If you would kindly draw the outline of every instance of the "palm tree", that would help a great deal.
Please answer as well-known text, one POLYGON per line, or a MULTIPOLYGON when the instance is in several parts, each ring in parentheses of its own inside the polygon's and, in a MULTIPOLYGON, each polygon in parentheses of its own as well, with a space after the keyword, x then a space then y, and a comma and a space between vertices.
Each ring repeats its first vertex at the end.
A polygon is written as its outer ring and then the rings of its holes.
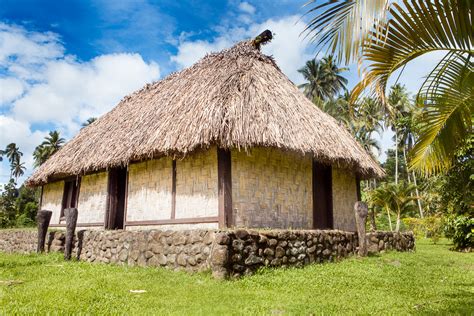
POLYGON ((13 175, 15 177, 15 181, 17 181, 18 177, 20 177, 24 175, 24 172, 26 169, 25 165, 24 167, 24 162, 20 163, 19 161, 14 161, 12 164, 12 177, 13 175))
POLYGON ((322 68, 320 64, 315 58, 306 62, 305 66, 298 70, 302 75, 307 82, 298 86, 300 88, 302 88, 304 93, 306 97, 316 104, 320 103, 323 99, 326 93, 323 89, 323 72, 322 68))
POLYGON ((321 67, 323 68, 323 72, 325 76, 324 79, 324 83, 328 92, 328 97, 334 97, 342 90, 346 91, 346 87, 348 80, 340 74, 348 70, 349 69, 345 67, 339 68, 334 59, 333 55, 325 56, 321 61, 321 67))
POLYGON ((405 87, 399 84, 395 84, 395 85, 391 87, 390 92, 388 99, 388 105, 386 113, 386 120, 387 125, 390 125, 395 135, 395 184, 398 184, 399 175, 399 163, 398 159, 399 139, 399 130, 398 126, 399 120, 402 116, 406 114, 410 104, 408 92, 407 92, 405 87))
POLYGON ((83 123, 82 124, 82 128, 86 127, 96 121, 98 119, 95 117, 91 117, 89 118, 83 123))
POLYGON ((364 78, 353 90, 353 98, 358 97, 368 86, 386 104, 385 92, 390 76, 398 70, 403 70, 407 63, 421 56, 434 51, 444 52, 445 56, 428 75, 418 94, 425 102, 418 139, 411 153, 410 168, 429 174, 445 169, 452 165, 456 150, 465 142, 473 130, 472 115, 474 108, 474 68, 472 60, 474 53, 472 46, 474 42, 472 25, 473 17, 473 2, 469 0, 406 0, 399 6, 400 1, 378 0, 374 1, 360 0, 328 0, 322 4, 317 4, 315 0, 310 0, 308 13, 316 15, 307 26, 307 30, 319 47, 326 48, 347 64, 351 61, 358 60, 359 65, 367 65, 363 70, 364 78))
POLYGON ((15 143, 11 143, 7 145, 5 150, 4 152, 8 159, 11 165, 15 162, 18 161, 20 161, 20 159, 23 154, 19 149, 19 148, 15 143))
POLYGON ((396 224, 395 231, 399 232, 401 220, 401 215, 407 212, 413 205, 414 200, 418 199, 418 197, 413 195, 414 185, 401 180, 399 184, 391 183, 384 183, 374 190, 370 192, 368 200, 370 205, 373 207, 379 207, 386 210, 389 221, 390 229, 393 230, 392 226, 390 213, 393 212, 396 214, 396 224))
POLYGON ((34 163, 35 167, 37 167, 44 163, 51 156, 60 149, 65 142, 65 139, 61 137, 58 131, 51 131, 48 136, 46 136, 44 141, 40 145, 35 148, 33 155, 35 161, 34 163))
POLYGON ((347 83, 347 79, 340 74, 348 69, 346 68, 340 68, 336 65, 332 56, 328 56, 319 61, 315 59, 310 60, 306 62, 305 66, 298 70, 307 82, 298 86, 302 88, 305 95, 313 102, 319 106, 321 106, 322 102, 336 96, 341 90, 345 90, 345 86, 347 83))
POLYGON ((4 150, 0 150, 0 162, 3 161, 3 157, 6 153, 6 151, 4 150))

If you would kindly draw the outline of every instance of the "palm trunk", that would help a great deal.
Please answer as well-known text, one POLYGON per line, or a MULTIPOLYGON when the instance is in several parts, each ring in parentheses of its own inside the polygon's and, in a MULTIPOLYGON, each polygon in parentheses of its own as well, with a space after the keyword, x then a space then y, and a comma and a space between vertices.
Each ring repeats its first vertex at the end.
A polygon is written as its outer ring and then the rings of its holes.
POLYGON ((395 184, 398 184, 398 135, 396 127, 395 129, 395 147, 396 145, 395 152, 395 184))
POLYGON ((403 144, 403 155, 405 163, 405 166, 406 170, 405 168, 407 175, 407 179, 408 183, 411 183, 411 179, 410 174, 408 171, 408 164, 406 152, 405 144, 403 144))
POLYGON ((387 207, 386 211, 387 209, 387 214, 388 218, 390 231, 394 232, 393 231, 392 223, 391 220, 390 211, 387 207))
POLYGON ((419 197, 419 191, 417 186, 416 175, 414 171, 413 172, 413 179, 415 187, 415 191, 417 196, 417 203, 419 211, 420 217, 421 218, 425 217, 424 216, 424 213, 420 198, 419 197))
POLYGON ((370 230, 372 231, 376 231, 377 229, 375 218, 375 208, 373 207, 371 208, 370 217, 370 230))

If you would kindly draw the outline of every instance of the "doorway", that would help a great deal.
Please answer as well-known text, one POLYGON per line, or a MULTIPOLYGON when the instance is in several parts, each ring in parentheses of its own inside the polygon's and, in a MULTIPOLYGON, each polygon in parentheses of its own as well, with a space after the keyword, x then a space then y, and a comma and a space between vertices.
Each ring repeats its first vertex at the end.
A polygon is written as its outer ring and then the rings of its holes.
POLYGON ((120 229, 124 229, 124 223, 125 207, 126 199, 127 177, 127 168, 117 168, 109 170, 108 175, 108 194, 107 209, 105 223, 105 228, 113 230, 120 229))
POLYGON ((332 169, 330 165, 325 165, 315 161, 313 161, 313 170, 312 174, 313 182, 313 229, 333 229, 333 212, 332 189, 332 169))

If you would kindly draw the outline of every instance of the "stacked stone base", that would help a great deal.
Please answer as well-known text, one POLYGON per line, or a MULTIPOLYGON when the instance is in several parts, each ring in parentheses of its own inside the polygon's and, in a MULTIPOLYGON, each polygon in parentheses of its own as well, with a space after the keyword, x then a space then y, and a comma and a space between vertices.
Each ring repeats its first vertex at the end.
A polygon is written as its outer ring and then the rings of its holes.
MULTIPOLYGON (((160 231, 156 230, 140 231, 110 231, 80 230, 75 239, 74 256, 80 260, 92 262, 161 267, 192 272, 211 270, 216 278, 237 277, 250 274, 262 267, 301 267, 307 264, 336 261, 355 254, 358 249, 358 238, 356 233, 333 230, 277 230, 263 231, 239 229, 224 231, 200 230, 176 231, 160 231)), ((415 249, 415 240, 412 233, 375 232, 366 234, 370 252, 375 253, 387 250, 410 251, 415 249)), ((9 252, 32 252, 36 250, 36 231, 0 231, 0 251, 9 252)), ((65 233, 61 231, 48 233, 46 251, 64 251, 65 233)))

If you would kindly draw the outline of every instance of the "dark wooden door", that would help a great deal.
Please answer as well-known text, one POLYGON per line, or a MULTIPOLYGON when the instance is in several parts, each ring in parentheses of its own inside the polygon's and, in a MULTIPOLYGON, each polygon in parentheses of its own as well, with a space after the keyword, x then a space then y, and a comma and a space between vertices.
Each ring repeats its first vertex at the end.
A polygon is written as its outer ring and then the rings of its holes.
POLYGON ((63 194, 62 205, 61 211, 60 218, 64 218, 64 210, 67 208, 77 208, 78 200, 79 193, 80 181, 78 178, 77 180, 73 180, 65 181, 63 194))
POLYGON ((123 229, 124 225, 124 219, 126 198, 127 176, 127 170, 124 168, 118 168, 116 169, 110 169, 108 176, 108 198, 106 218, 106 222, 105 229, 123 229))
POLYGON ((332 169, 330 165, 324 165, 314 161, 313 164, 313 228, 318 229, 333 229, 333 214, 332 191, 332 169))

